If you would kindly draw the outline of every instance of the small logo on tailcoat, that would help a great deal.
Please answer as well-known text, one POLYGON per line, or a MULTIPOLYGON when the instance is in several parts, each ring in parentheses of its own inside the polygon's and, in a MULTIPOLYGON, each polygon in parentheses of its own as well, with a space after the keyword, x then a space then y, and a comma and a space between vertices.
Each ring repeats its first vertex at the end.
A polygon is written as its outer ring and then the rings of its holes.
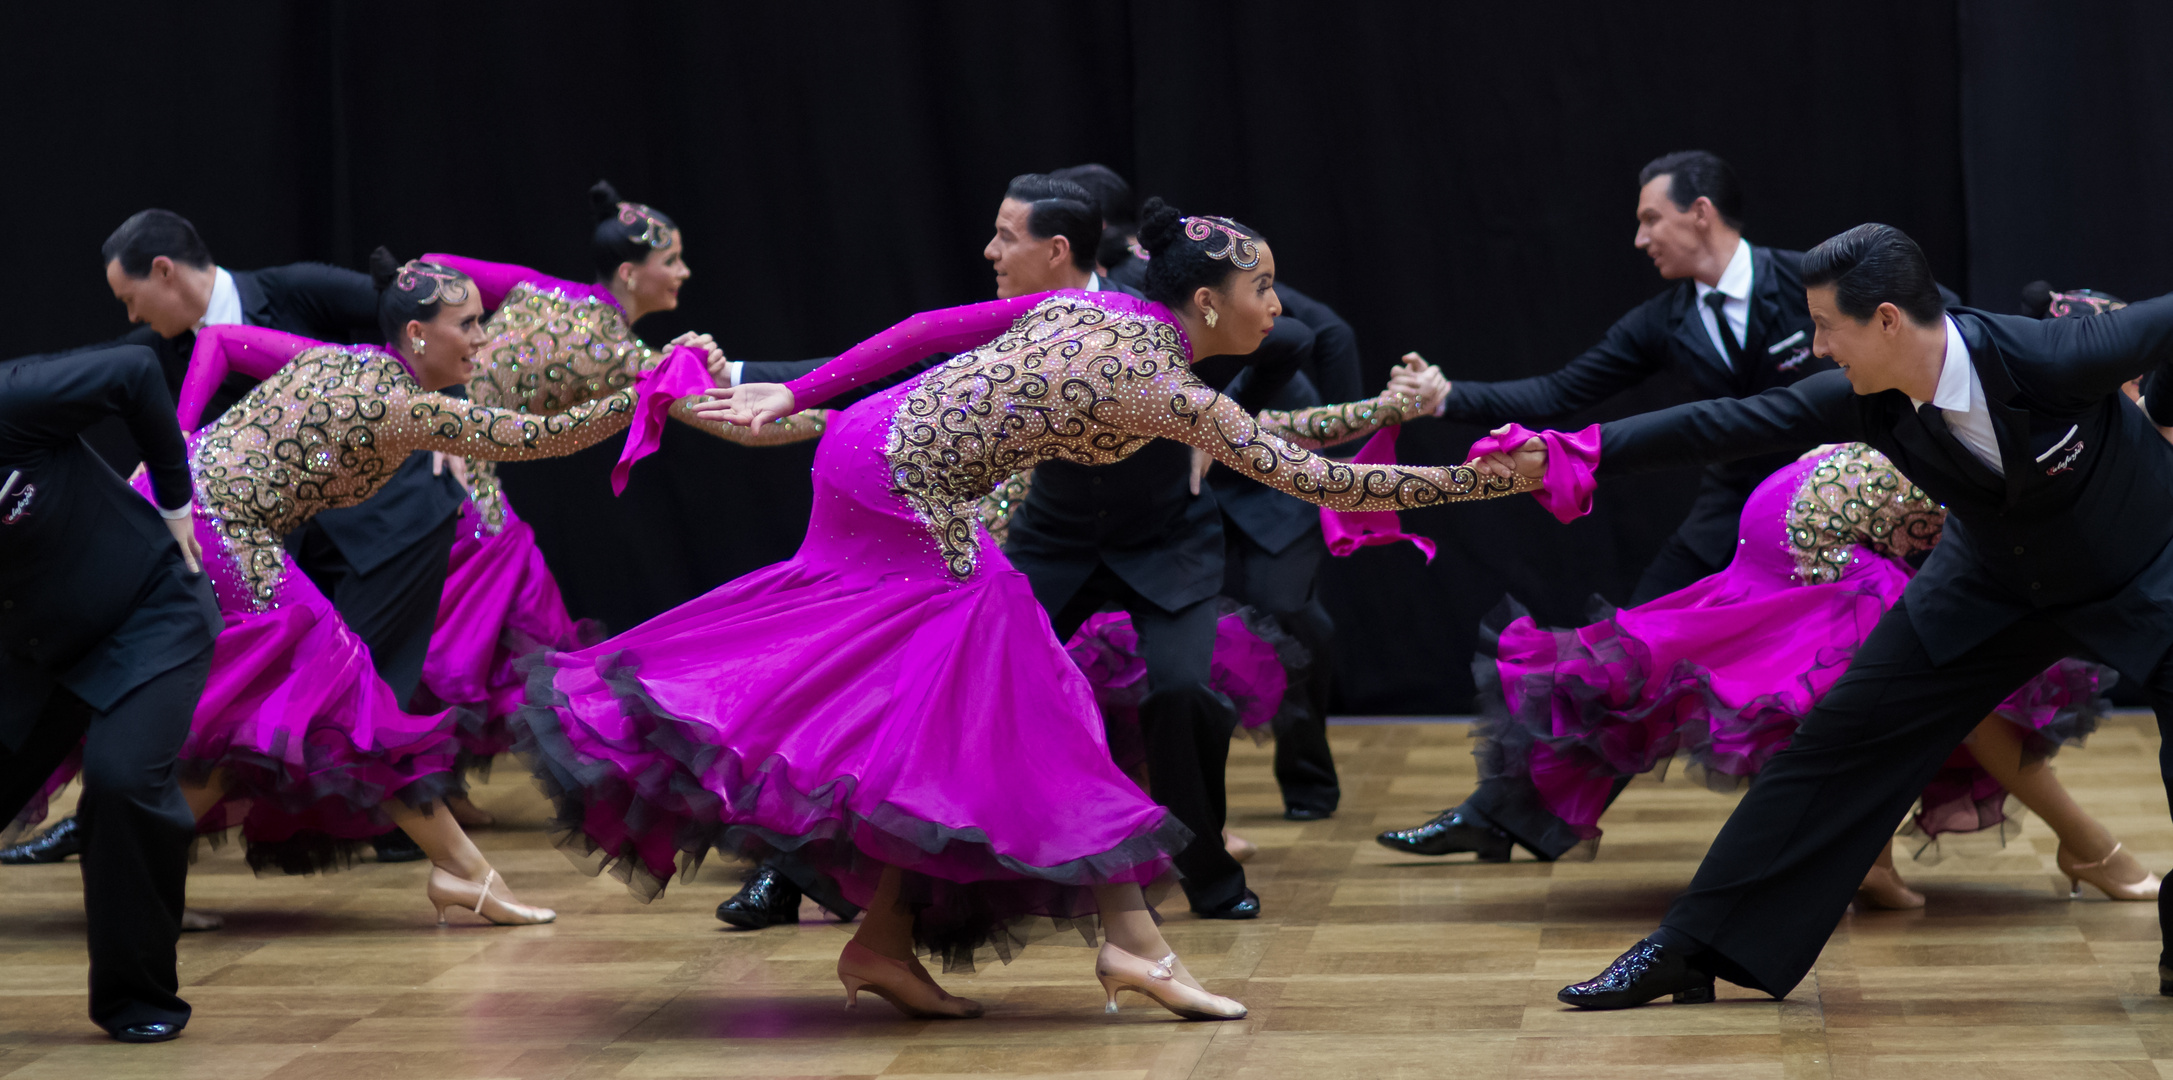
POLYGON ((35 483, 23 486, 20 491, 5 503, 4 516, 0 516, 0 525, 14 525, 24 518, 38 489, 35 483))
POLYGON ((2045 470, 2045 475, 2054 476, 2064 472, 2071 471, 2079 457, 2085 450, 2085 444, 2080 440, 2076 440, 2066 450, 2059 460, 2045 470))

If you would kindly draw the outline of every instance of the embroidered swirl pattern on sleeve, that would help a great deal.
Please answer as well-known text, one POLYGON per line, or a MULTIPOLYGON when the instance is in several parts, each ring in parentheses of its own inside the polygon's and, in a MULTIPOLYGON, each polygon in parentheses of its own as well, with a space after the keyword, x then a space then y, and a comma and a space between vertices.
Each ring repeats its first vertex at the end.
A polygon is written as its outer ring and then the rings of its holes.
POLYGON ((197 436, 190 458, 202 512, 228 545, 259 609, 271 603, 282 568, 281 538, 323 510, 355 505, 383 488, 412 451, 429 450, 493 461, 522 460, 570 454, 624 429, 632 414, 630 388, 541 417, 423 391, 397 359, 378 350, 329 346, 303 352, 197 436))
POLYGON ((1532 491, 1537 482, 1484 478, 1469 468, 1354 465, 1321 457, 1265 429, 1252 416, 1192 375, 1177 327, 1159 319, 1105 309, 1075 296, 1054 296, 1022 315, 1005 335, 927 372, 900 401, 885 447, 891 492, 905 500, 936 540, 950 573, 963 580, 977 569, 981 535, 979 501, 1014 474, 1051 459, 1096 466, 1123 460, 1158 436, 1198 446, 1245 476, 1306 500, 1341 510, 1397 510, 1532 491))

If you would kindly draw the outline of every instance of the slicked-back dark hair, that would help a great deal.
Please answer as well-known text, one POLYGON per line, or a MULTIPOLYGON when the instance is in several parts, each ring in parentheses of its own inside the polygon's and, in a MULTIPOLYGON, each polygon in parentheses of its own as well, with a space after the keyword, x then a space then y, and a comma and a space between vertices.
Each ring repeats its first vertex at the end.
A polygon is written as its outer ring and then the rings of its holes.
POLYGON ((210 252, 191 223, 176 213, 161 209, 147 209, 131 216, 107 238, 101 248, 102 261, 108 264, 118 259, 125 274, 134 280, 148 277, 154 259, 161 256, 198 269, 210 269, 214 264, 210 252))
POLYGON ((1650 161, 1640 172, 1638 181, 1640 189, 1661 175, 1670 176, 1668 198, 1679 211, 1688 211, 1698 197, 1708 198, 1726 225, 1740 231, 1743 227, 1743 195, 1734 170, 1723 159, 1705 150, 1688 150, 1668 154, 1650 161))
POLYGON ((1004 198, 1029 204, 1028 229, 1035 237, 1044 240, 1062 236, 1068 241, 1074 268, 1091 271, 1095 267, 1097 247, 1102 231, 1102 215, 1099 203, 1093 194, 1077 183, 1050 175, 1029 173, 1014 177, 1007 187, 1004 198))
POLYGON ((1799 272, 1805 288, 1834 287, 1836 305, 1842 313, 1860 323, 1867 321, 1882 303, 1892 303, 1920 327, 1934 324, 1947 310, 1921 248, 1901 230, 1884 224, 1868 223, 1850 229, 1817 245, 1804 254, 1799 272))
POLYGON ((1123 177, 1107 166, 1089 163, 1057 170, 1049 175, 1075 182, 1090 192, 1098 203, 1104 227, 1095 253, 1098 265, 1115 267, 1131 257, 1127 241, 1136 234, 1138 216, 1133 188, 1123 177))

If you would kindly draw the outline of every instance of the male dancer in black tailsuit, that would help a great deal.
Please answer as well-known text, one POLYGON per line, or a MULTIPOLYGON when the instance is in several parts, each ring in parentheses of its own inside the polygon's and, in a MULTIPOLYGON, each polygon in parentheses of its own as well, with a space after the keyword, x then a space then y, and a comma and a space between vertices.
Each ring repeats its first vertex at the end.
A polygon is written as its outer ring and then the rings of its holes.
MULTIPOLYGON (((1437 416, 1490 427, 1507 422, 1537 423, 1563 418, 1667 370, 1675 370, 1709 399, 1745 398, 1833 368, 1810 350, 1812 330, 1799 277, 1800 253, 1751 244, 1743 238, 1742 195, 1733 170, 1717 156, 1699 150, 1658 157, 1641 170, 1635 243, 1671 285, 1618 320, 1599 343, 1553 374, 1505 382, 1454 380, 1437 416)), ((1484 777, 1470 798, 1421 826, 1381 833, 1377 842, 1400 852, 1433 856, 1475 851, 1482 861, 1508 861, 1514 842, 1547 861, 1565 854, 1577 841, 1543 809, 1527 781, 1484 777)), ((1816 442, 1707 466, 1692 511, 1642 575, 1631 602, 1640 605, 1719 571, 1733 558, 1740 515, 1749 494, 1762 480, 1816 442)))
POLYGON ((89 952, 91 1018, 121 1042, 153 1042, 176 1037, 191 1011, 177 995, 176 949, 194 819, 177 785, 176 761, 207 676, 214 641, 223 624, 195 541, 191 481, 173 402, 152 352, 138 345, 0 364, 0 821, 18 814, 66 756, 81 744, 83 793, 78 809, 89 952), (82 432, 106 417, 119 417, 144 457, 157 505, 136 494, 81 438, 82 432))
MULTIPOLYGON (((2141 685, 2165 728, 2173 699, 2173 449, 2120 387, 2144 374, 2152 403, 2173 393, 2173 296, 2090 317, 2046 321, 1945 306, 1918 245, 1893 227, 1865 224, 1822 243, 1801 260, 1817 352, 1842 368, 1748 399, 1700 402, 1601 425, 1601 475, 1744 458, 1808 444, 1866 441, 1949 509, 1942 542, 1785 748, 1762 771, 1659 928, 1592 980, 1563 989, 1561 1000, 1582 1008, 1623 1008, 1671 994, 1680 1002, 1712 1001, 1714 976, 1783 997, 1814 963, 1863 875, 1914 797, 1978 720, 2030 675, 2068 654, 2101 659, 2141 685)), ((1516 466, 1533 475, 1546 453, 1534 439, 1516 454, 1516 466)), ((2160 765, 2173 788, 2173 738, 2166 739, 2160 765)), ((2173 973, 2161 962, 2161 992, 2173 993, 2173 973)), ((1505 454, 1483 463, 1496 474, 1510 465, 1505 454)))
MULTIPOLYGON (((170 393, 178 394, 199 327, 243 323, 334 343, 370 343, 381 337, 377 322, 378 294, 366 274, 312 262, 242 272, 218 266, 190 221, 169 211, 152 209, 131 216, 103 244, 107 283, 141 327, 117 342, 144 345, 154 350, 170 393)), ((426 451, 411 455, 387 486, 360 505, 323 512, 287 538, 287 549, 371 652, 374 668, 404 703, 417 689, 443 590, 459 509, 468 497, 456 478, 426 451)), ((42 836, 0 852, 0 863, 56 862, 79 850, 72 821, 63 821, 42 836)), ((124 475, 142 456, 117 425, 107 424, 89 437, 105 458, 124 475)), ((381 861, 419 861, 424 853, 396 829, 376 842, 381 861)), ((249 389, 250 379, 234 375, 215 397, 204 418, 214 419, 249 389)))

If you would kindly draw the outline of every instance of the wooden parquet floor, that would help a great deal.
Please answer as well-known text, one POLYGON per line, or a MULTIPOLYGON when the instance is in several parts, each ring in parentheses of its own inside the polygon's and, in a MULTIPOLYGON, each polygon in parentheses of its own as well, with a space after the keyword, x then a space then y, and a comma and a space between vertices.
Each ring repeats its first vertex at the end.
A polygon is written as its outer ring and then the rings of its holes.
MULTIPOLYGON (((1268 914, 1243 925, 1172 915, 1164 929, 1195 973, 1252 1007, 1245 1022, 1188 1025, 1138 1003, 1105 1017, 1086 949, 1044 944, 949 986, 990 1006, 979 1022, 908 1022, 875 1000, 848 1014, 831 968, 845 933, 816 921, 751 934, 723 930, 711 911, 737 884, 732 868, 719 864, 645 908, 610 879, 584 879, 544 843, 540 801, 513 768, 477 796, 510 824, 477 837, 525 900, 557 907, 561 921, 541 928, 437 927, 423 896, 423 865, 365 865, 325 878, 252 878, 234 848, 204 853, 191 880, 191 903, 225 913, 227 930, 184 937, 182 979, 197 1016, 181 1041, 140 1048, 109 1043, 86 1022, 79 876, 74 866, 0 868, 0 1074, 9 1080, 454 1078, 933 1077, 1364 1077, 1855 1077, 1962 1078, 2173 1077, 2173 1001, 2155 994, 2155 905, 2067 900, 2049 832, 2033 820, 2008 847, 1902 868, 1931 901, 1923 912, 1851 914, 1804 985, 1783 1003, 1725 987, 1717 1004, 1578 1015, 1553 1002, 1556 988, 1594 972, 1656 922, 1734 802, 1681 776, 1634 784, 1617 804, 1596 862, 1489 866, 1400 857, 1371 843, 1377 829, 1415 823, 1463 795, 1474 776, 1464 724, 1401 724, 1333 729, 1346 784, 1344 811, 1326 823, 1282 822, 1265 752, 1240 743, 1231 766, 1235 826, 1264 849, 1248 870, 1268 914)), ((2074 793, 2154 869, 2173 865, 2173 842, 2148 717, 2123 715, 2059 765, 2074 793)))

